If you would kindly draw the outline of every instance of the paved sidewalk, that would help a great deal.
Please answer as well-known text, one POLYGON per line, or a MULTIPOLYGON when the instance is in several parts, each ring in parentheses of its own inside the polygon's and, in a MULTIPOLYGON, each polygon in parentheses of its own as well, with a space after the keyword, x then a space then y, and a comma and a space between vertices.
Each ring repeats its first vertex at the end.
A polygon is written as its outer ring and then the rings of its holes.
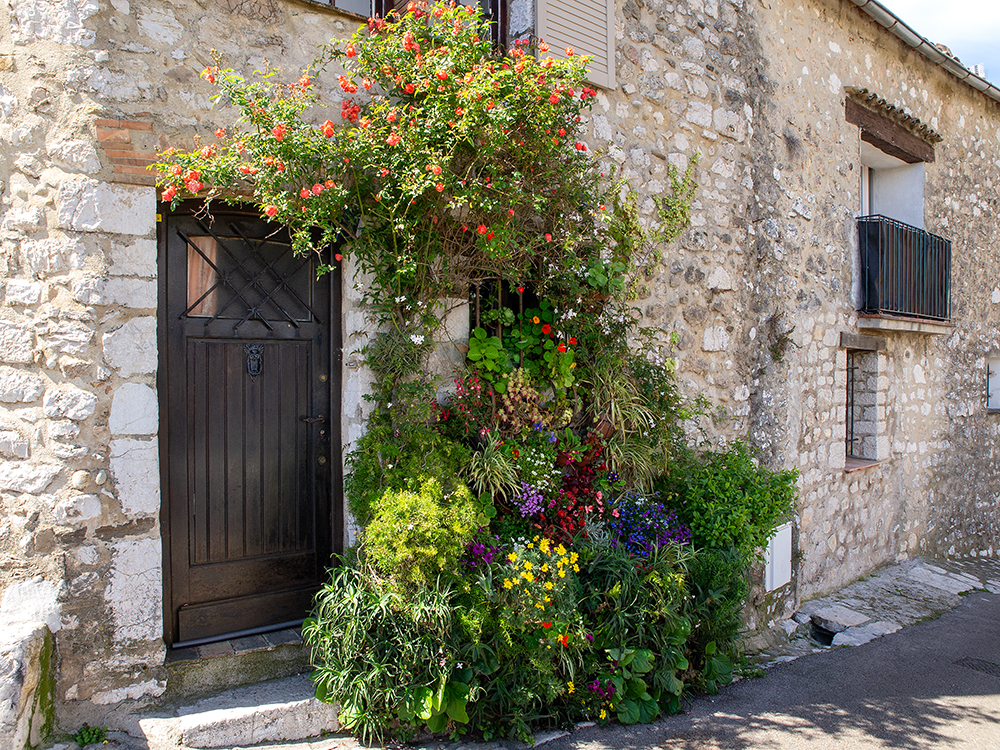
MULTIPOLYGON (((723 689, 718 696, 700 696, 689 705, 688 713, 667 717, 649 726, 582 727, 571 733, 540 733, 535 740, 549 750, 624 748, 729 749, 940 748, 1000 748, 1000 595, 1000 561, 981 559, 954 561, 916 559, 893 565, 830 596, 804 603, 794 618, 779 624, 788 639, 756 657, 765 668, 760 679, 744 679, 723 689)), ((268 746, 282 750, 355 750, 361 747, 352 737, 338 736, 268 746)), ((103 750, 178 750, 178 744, 168 746, 113 732, 103 750)), ((524 750, 521 742, 432 743, 419 746, 423 750, 524 750)), ((63 743, 52 750, 77 750, 74 743, 63 743)))

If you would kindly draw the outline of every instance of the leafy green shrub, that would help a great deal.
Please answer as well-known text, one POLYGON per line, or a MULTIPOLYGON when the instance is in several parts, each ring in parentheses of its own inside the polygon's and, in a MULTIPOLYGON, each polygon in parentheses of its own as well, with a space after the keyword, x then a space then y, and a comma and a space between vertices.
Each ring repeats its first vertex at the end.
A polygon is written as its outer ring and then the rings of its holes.
POLYGON ((104 743, 106 738, 107 728, 103 726, 97 727, 91 727, 88 723, 84 723, 82 727, 70 737, 81 747, 86 747, 90 745, 104 743))
POLYGON ((349 472, 345 478, 345 495, 350 511, 359 523, 365 524, 372 518, 372 508, 385 491, 390 489, 401 490, 407 488, 411 478, 421 475, 434 476, 440 482, 445 493, 454 491, 470 458, 470 450, 464 445, 449 439, 438 432, 433 387, 419 380, 397 385, 382 397, 387 405, 374 411, 369 421, 367 432, 346 459, 349 472))
POLYGON ((687 676, 696 686, 714 694, 719 686, 731 680, 732 663, 728 658, 743 628, 742 609, 749 591, 749 563, 746 554, 734 548, 724 550, 701 549, 694 554, 688 564, 688 582, 690 595, 685 610, 690 620, 695 623, 687 643, 687 655, 690 661, 691 671, 687 676))
POLYGON ((465 547, 479 528, 489 524, 480 503, 462 483, 446 496, 439 481, 432 477, 421 477, 404 490, 387 489, 372 508, 373 517, 364 531, 362 542, 365 559, 379 572, 404 588, 430 584, 440 577, 452 577, 458 573, 458 561, 464 553, 465 547))
POLYGON ((381 737, 400 720, 400 713, 409 718, 399 727, 404 737, 416 730, 415 714, 440 715, 449 705, 440 700, 427 700, 429 711, 425 711, 426 691, 435 696, 442 694, 457 671, 457 660, 449 646, 449 636, 454 628, 454 613, 451 589, 435 584, 403 593, 377 586, 376 580, 355 561, 332 571, 330 581, 317 595, 313 616, 303 623, 303 636, 311 648, 317 699, 341 703, 339 719, 346 729, 359 735, 365 742, 381 737))
POLYGON ((657 488, 676 495, 680 516, 691 527, 693 544, 698 548, 724 549, 734 547, 747 555, 759 554, 768 542, 777 526, 791 515, 795 507, 797 470, 773 471, 757 464, 746 444, 736 442, 728 451, 699 454, 689 451, 684 452, 657 484, 657 488))

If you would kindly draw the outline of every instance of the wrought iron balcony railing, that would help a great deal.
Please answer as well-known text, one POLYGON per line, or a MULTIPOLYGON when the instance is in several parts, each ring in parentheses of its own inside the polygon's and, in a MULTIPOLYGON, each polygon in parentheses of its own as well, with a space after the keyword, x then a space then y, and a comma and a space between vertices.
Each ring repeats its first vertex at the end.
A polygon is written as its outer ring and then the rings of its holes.
POLYGON ((862 296, 860 312, 864 314, 894 315, 944 321, 950 319, 950 296, 951 242, 939 236, 881 215, 859 217, 858 229, 862 279, 862 296))

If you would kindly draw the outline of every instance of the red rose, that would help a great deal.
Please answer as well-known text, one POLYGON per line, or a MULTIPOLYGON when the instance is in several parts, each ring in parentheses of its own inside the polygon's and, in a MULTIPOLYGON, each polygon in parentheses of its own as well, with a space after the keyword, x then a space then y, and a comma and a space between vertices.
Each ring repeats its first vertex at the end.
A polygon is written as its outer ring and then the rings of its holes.
POLYGON ((487 233, 487 227, 482 224, 478 226, 477 230, 478 234, 483 235, 487 233))
POLYGON ((277 215, 278 209, 274 204, 271 204, 266 207, 264 212, 268 217, 272 218, 277 215))
POLYGON ((171 201, 176 196, 177 192, 177 187, 172 185, 163 191, 161 196, 164 201, 171 201))

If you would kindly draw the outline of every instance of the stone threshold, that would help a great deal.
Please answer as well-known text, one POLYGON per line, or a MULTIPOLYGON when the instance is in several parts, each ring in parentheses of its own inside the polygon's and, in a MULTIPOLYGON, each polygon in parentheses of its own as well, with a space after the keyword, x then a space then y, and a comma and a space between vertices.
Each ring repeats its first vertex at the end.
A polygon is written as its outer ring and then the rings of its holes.
POLYGON ((296 627, 209 643, 177 649, 168 649, 166 659, 168 665, 180 661, 193 661, 228 656, 238 656, 261 651, 270 651, 280 646, 291 645, 303 645, 301 627, 296 627))

